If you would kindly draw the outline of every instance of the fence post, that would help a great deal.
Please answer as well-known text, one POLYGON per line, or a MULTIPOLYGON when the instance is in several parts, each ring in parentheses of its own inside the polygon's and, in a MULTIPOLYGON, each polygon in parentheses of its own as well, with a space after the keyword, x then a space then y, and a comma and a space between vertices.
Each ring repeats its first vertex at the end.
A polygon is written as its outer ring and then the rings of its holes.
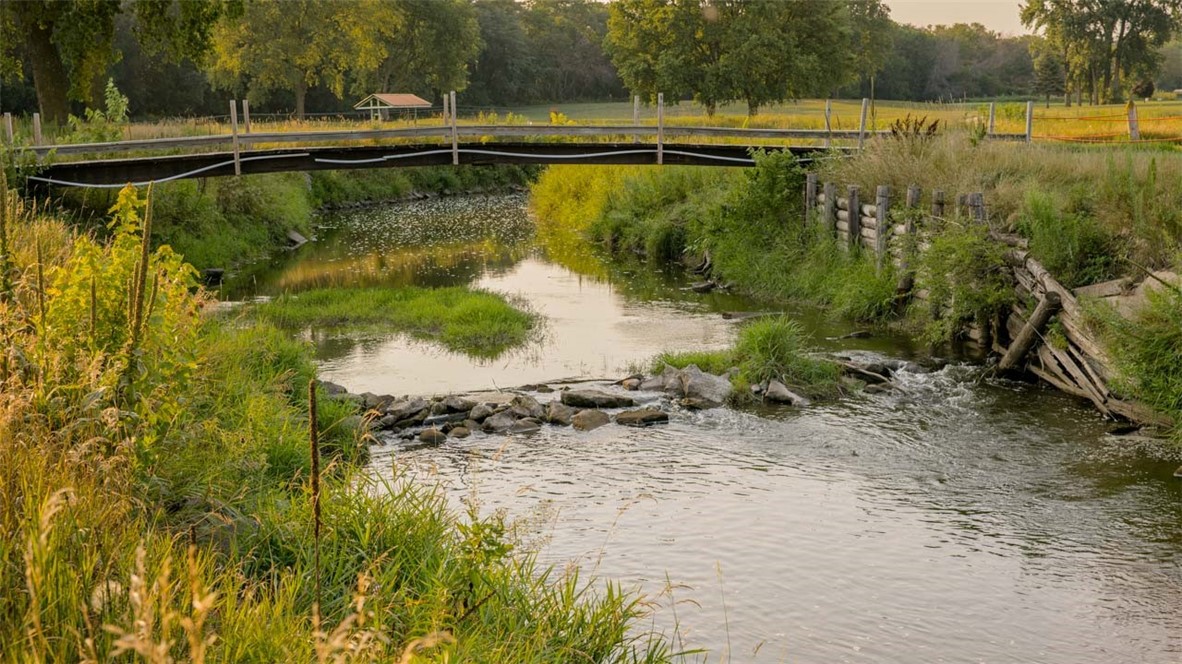
MULTIPOLYGON (((634 95, 633 104, 632 125, 633 123, 634 128, 639 127, 640 121, 640 95, 634 95)), ((639 142, 639 134, 634 132, 632 142, 635 143, 639 142)))
POLYGON ((972 219, 977 222, 984 223, 986 220, 986 213, 983 195, 980 191, 969 195, 968 199, 972 219))
POLYGON ((232 141, 234 168, 235 177, 241 175, 238 129, 237 100, 230 100, 230 101, 230 111, 232 135, 232 141))
POLYGON ((1127 105, 1128 121, 1128 129, 1130 140, 1135 141, 1140 141, 1140 136, 1137 109, 1136 105, 1131 97, 1127 105))
POLYGON ((817 175, 813 172, 808 172, 806 176, 804 200, 804 220, 806 224, 809 220, 810 213, 816 209, 817 185, 817 175))
POLYGON ((663 93, 658 93, 658 101, 657 118, 658 122, 657 141, 657 165, 663 165, 664 131, 664 104, 663 93))
POLYGON ((881 274, 882 267, 886 252, 886 241, 890 231, 888 227, 889 221, 889 209, 890 189, 889 185, 879 185, 876 190, 876 231, 875 235, 876 269, 881 274))
POLYGON ((990 102, 988 111, 988 115, 987 136, 992 137, 995 132, 995 102, 990 102))
POLYGON ((860 218, 861 214, 859 196, 859 187, 856 185, 848 185, 847 190, 847 196, 848 206, 847 211, 849 243, 850 247, 855 247, 860 246, 860 218))
POLYGON ((41 118, 40 113, 33 113, 33 133, 34 145, 42 145, 42 137, 41 118))
MULTIPOLYGON (((921 197, 921 190, 919 186, 915 185, 910 185, 907 190, 906 203, 906 207, 910 209, 919 208, 921 197)), ((911 223, 909 219, 908 223, 911 223)))
POLYGON ((452 90, 449 94, 450 104, 450 116, 453 165, 459 165, 458 139, 457 124, 456 101, 456 92, 452 90))
POLYGON ((7 142, 12 146, 15 142, 12 115, 10 112, 4 112, 4 120, 7 142))
POLYGON ((858 149, 862 151, 864 144, 869 100, 863 97, 860 117, 858 141, 858 149))
POLYGON ((942 218, 945 214, 945 192, 942 190, 933 190, 931 213, 933 217, 942 218))
POLYGON ((823 187, 824 200, 823 205, 822 222, 829 231, 836 233, 836 185, 830 182, 826 182, 823 187))
POLYGON ((246 134, 250 134, 252 130, 251 130, 250 107, 248 98, 242 101, 244 128, 246 134))
POLYGON ((827 148, 831 147, 831 134, 832 130, 831 125, 831 100, 826 98, 824 115, 826 136, 824 140, 824 147, 827 148))
POLYGON ((1031 143, 1033 135, 1033 121, 1034 101, 1027 101, 1026 116, 1025 141, 1027 143, 1031 143))

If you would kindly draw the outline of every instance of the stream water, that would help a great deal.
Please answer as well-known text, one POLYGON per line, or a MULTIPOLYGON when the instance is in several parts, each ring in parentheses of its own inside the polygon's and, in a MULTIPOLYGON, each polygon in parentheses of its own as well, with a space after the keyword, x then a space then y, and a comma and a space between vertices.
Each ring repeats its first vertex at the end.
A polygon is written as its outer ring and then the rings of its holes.
MULTIPOLYGON (((650 624, 683 649, 706 649, 691 660, 747 662, 911 662, 1182 663, 1182 483, 1170 477, 1179 460, 1147 440, 1109 435, 1110 425, 1081 403, 1037 386, 986 378, 980 369, 953 361, 937 371, 899 374, 902 390, 803 409, 674 411, 669 425, 641 430, 609 426, 585 433, 551 426, 529 437, 476 436, 435 447, 410 448, 393 441, 374 450, 372 472, 440 483, 457 502, 475 495, 484 511, 503 510, 545 563, 570 565, 647 594, 658 606, 650 624)), ((469 284, 511 295, 545 317, 544 333, 528 347, 484 364, 397 336, 340 337, 309 330, 324 377, 359 391, 399 394, 460 392, 571 378, 617 378, 660 351, 724 346, 736 330, 720 313, 768 308, 730 295, 688 293, 684 275, 612 266, 555 238, 537 238, 521 197, 441 199, 326 215, 315 242, 228 283, 228 297, 263 296, 326 284, 469 284)), ((794 312, 812 331, 819 347, 927 360, 923 350, 900 338, 838 339, 852 328, 811 312, 794 312)))

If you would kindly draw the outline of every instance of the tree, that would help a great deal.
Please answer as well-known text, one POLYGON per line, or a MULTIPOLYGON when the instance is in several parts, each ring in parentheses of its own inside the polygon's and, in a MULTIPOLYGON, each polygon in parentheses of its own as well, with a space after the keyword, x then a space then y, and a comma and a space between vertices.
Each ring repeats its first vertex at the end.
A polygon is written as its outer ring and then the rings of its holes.
POLYGON ((371 76, 361 69, 356 92, 363 94, 385 91, 406 91, 434 97, 451 90, 464 90, 468 83, 468 64, 481 50, 480 30, 472 4, 466 0, 397 0, 384 7, 388 20, 393 21, 393 29, 378 31, 381 49, 386 55, 371 76))
POLYGON ((227 89, 246 89, 252 100, 260 100, 274 90, 291 90, 295 97, 295 112, 298 118, 304 119, 307 93, 311 86, 323 85, 339 97, 343 95, 348 75, 371 76, 388 55, 386 39, 405 26, 394 5, 376 0, 255 0, 247 5, 240 20, 220 22, 213 35, 214 52, 210 74, 215 85, 227 89))
POLYGON ((871 102, 875 99, 875 77, 883 68, 892 46, 893 23, 889 17, 889 9, 879 0, 854 0, 849 4, 852 66, 860 78, 863 89, 868 85, 871 102))
POLYGON ((718 105, 734 100, 747 101, 749 114, 755 114, 763 104, 820 92, 841 85, 848 70, 848 59, 844 54, 847 38, 845 5, 824 0, 800 0, 792 3, 773 0, 622 0, 611 5, 606 46, 626 85, 634 92, 653 97, 659 91, 674 99, 690 94, 712 115, 718 105))
POLYGON ((108 67, 120 56, 113 46, 115 19, 121 12, 133 12, 141 29, 138 36, 147 49, 166 58, 199 57, 208 44, 211 29, 218 17, 233 10, 235 5, 226 0, 136 0, 126 3, 116 0, 78 0, 74 2, 58 2, 50 0, 29 0, 20 2, 7 1, 0 3, 0 40, 3 44, 0 62, 6 74, 21 73, 11 64, 19 59, 29 62, 41 114, 47 122, 65 123, 71 99, 87 102, 100 98, 108 67))
POLYGON ((1064 70, 1060 58, 1054 52, 1044 51, 1036 56, 1033 61, 1035 76, 1035 91, 1045 96, 1047 108, 1049 108, 1051 96, 1062 94, 1064 90, 1064 70))
POLYGON ((477 0, 474 5, 482 47, 469 66, 471 80, 465 98, 476 104, 490 104, 532 101, 532 82, 535 78, 533 56, 528 38, 522 23, 522 15, 526 8, 514 0, 477 0))

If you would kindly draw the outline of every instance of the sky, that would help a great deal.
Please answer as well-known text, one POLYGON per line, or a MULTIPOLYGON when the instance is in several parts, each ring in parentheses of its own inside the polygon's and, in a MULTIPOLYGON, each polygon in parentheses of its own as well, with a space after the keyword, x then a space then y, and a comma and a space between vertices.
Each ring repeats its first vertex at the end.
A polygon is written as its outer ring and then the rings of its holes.
POLYGON ((890 7, 892 19, 899 23, 907 23, 918 26, 979 22, 989 29, 1007 35, 1018 35, 1030 32, 1023 27, 1018 17, 1021 0, 884 0, 885 4, 890 7))

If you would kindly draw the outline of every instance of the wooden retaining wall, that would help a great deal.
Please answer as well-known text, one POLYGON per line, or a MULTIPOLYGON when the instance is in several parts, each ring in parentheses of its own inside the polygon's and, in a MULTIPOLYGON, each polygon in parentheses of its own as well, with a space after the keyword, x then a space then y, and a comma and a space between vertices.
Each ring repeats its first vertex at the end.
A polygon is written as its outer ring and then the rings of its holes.
MULTIPOLYGON (((1005 254, 1017 297, 1012 309, 983 327, 970 324, 963 332, 965 337, 1000 356, 998 371, 1028 372, 1060 390, 1090 401, 1104 415, 1122 417, 1138 423, 1169 425, 1169 421, 1145 405, 1119 396, 1111 386, 1116 376, 1113 361, 1088 324, 1077 293, 1064 287, 1027 251, 1025 238, 990 231, 991 239, 1008 247, 1005 254), (1049 339, 1042 332, 1054 321, 1061 332, 1049 339)), ((901 198, 890 187, 880 186, 868 193, 854 185, 840 186, 835 183, 819 183, 815 174, 809 173, 805 185, 806 223, 818 223, 831 230, 846 247, 873 252, 880 270, 888 259, 893 263, 899 276, 899 297, 927 300, 927 291, 914 289, 913 256, 929 247, 928 229, 933 221, 950 217, 987 225, 989 216, 982 192, 959 194, 953 199, 940 190, 931 192, 927 208, 922 206, 922 191, 916 186, 909 187, 901 198)))

